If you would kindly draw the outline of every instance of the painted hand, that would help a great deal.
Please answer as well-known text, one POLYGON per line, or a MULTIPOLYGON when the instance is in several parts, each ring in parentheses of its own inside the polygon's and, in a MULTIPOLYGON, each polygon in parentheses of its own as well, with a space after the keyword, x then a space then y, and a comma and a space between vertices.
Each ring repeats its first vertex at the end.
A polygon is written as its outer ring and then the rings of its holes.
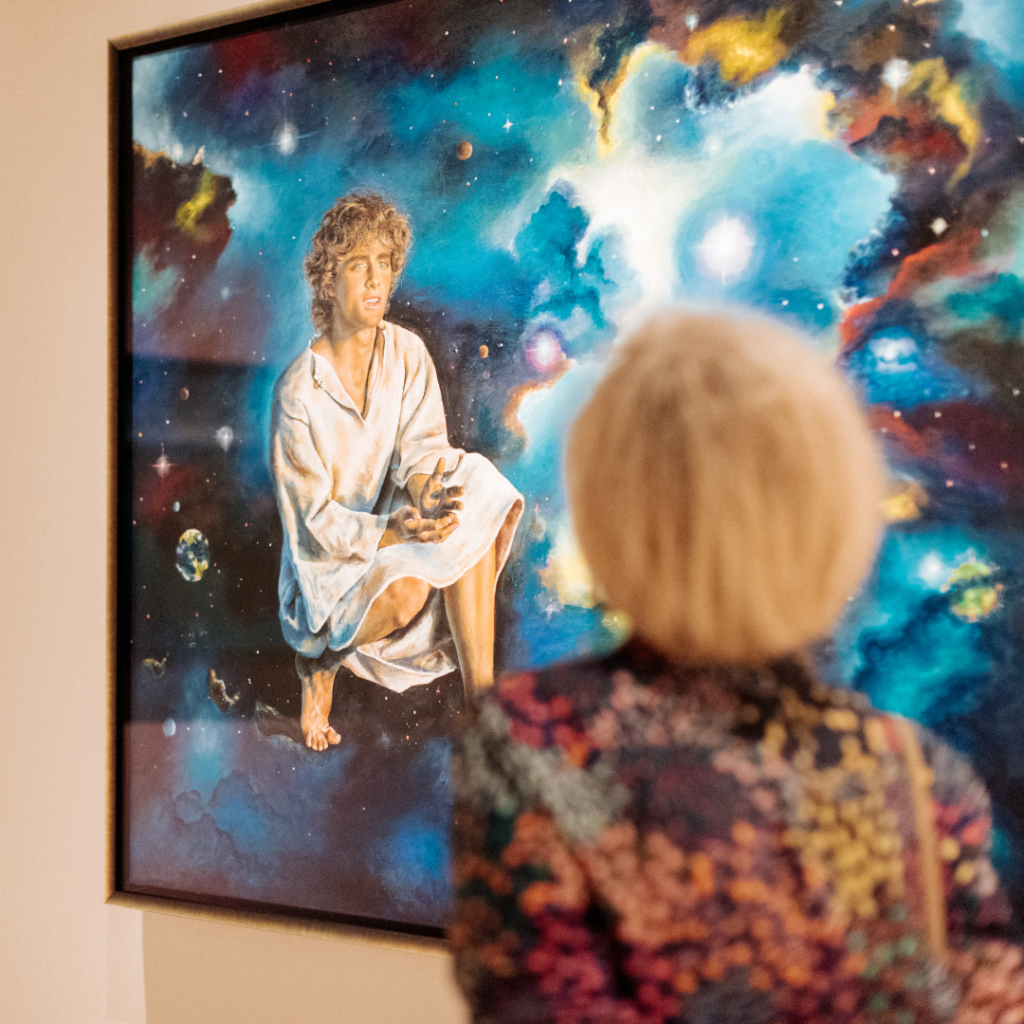
POLYGON ((403 506, 389 517, 387 530, 379 546, 383 547, 398 543, 439 543, 445 540, 459 525, 458 517, 452 511, 435 518, 424 518, 413 506, 403 506))
POLYGON ((427 479, 418 496, 417 505, 420 515, 425 519, 438 520, 464 507, 461 498, 465 492, 463 486, 446 487, 443 482, 445 459, 440 457, 433 472, 427 479))

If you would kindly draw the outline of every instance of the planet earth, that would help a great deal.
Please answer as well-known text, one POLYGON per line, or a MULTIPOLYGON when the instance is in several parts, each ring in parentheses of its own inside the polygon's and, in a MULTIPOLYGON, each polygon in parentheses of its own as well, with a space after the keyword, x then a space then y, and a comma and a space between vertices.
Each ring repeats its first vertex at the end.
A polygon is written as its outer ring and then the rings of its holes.
POLYGON ((208 541, 200 531, 195 529, 189 529, 184 532, 179 539, 176 549, 176 565, 179 572, 186 581, 195 582, 201 580, 210 563, 210 549, 208 541))

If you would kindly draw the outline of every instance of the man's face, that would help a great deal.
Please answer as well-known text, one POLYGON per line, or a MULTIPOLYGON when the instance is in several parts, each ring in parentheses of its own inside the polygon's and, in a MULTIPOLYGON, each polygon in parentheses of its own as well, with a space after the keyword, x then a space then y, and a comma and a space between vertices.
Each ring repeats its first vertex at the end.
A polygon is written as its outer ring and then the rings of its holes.
POLYGON ((354 250, 341 258, 338 265, 334 290, 335 326, 345 330, 375 328, 383 318, 392 284, 392 264, 390 250, 379 240, 362 240, 354 250))

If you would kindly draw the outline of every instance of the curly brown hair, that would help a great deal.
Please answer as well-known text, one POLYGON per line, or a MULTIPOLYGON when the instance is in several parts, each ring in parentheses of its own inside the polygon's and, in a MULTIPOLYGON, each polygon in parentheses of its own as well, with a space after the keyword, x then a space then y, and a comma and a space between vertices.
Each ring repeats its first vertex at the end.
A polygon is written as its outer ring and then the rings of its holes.
POLYGON ((337 266, 340 260, 361 242, 368 239, 379 239, 390 249, 392 266, 392 291, 405 265, 411 241, 411 233, 407 218, 394 204, 380 194, 369 191, 356 191, 340 197, 323 216, 320 227, 314 235, 303 263, 304 271, 312 290, 311 317, 318 335, 329 332, 334 308, 332 294, 335 286, 337 266))

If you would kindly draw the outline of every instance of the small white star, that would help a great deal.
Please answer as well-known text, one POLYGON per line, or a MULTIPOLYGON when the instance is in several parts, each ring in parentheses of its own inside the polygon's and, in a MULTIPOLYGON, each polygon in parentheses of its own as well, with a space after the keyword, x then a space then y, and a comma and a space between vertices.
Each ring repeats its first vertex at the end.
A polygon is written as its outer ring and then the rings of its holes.
POLYGON ((161 454, 157 461, 153 464, 153 468, 157 470, 158 476, 162 478, 166 476, 173 464, 167 459, 162 446, 161 447, 161 454))
POLYGON ((508 134, 510 129, 514 124, 507 118, 505 123, 503 126, 508 134))

